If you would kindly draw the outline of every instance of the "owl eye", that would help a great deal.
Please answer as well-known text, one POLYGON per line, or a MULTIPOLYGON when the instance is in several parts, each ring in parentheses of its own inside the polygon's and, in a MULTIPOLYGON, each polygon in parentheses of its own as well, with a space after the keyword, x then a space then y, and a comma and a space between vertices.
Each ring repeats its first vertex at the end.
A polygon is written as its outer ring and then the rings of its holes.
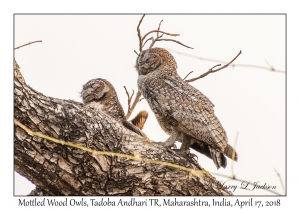
POLYGON ((149 63, 153 62, 155 60, 156 56, 152 55, 154 56, 149 56, 151 57, 147 58, 146 62, 149 63))

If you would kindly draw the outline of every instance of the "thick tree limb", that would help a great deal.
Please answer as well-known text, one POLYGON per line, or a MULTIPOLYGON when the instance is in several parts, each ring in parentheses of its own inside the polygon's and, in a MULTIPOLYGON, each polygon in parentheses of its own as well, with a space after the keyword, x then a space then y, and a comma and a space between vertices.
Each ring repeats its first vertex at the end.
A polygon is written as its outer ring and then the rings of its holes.
MULTIPOLYGON (((32 192, 31 195, 151 195, 231 195, 211 174, 201 174, 189 178, 190 174, 184 171, 167 166, 130 160, 125 158, 97 155, 64 145, 54 143, 42 138, 30 135, 18 126, 14 127, 14 170, 26 177, 37 186, 36 192, 32 192)), ((142 158, 165 161, 194 169, 202 169, 187 158, 158 144, 146 142, 144 138, 132 132, 106 114, 89 107, 85 107, 80 103, 69 100, 64 100, 47 97, 27 86, 20 72, 17 64, 15 62, 14 93, 14 118, 32 130, 37 131, 49 136, 99 151, 111 151, 130 155, 137 154, 142 158)))
POLYGON ((35 188, 35 189, 31 191, 28 195, 29 196, 49 196, 52 194, 47 193, 43 190, 39 188, 35 188))

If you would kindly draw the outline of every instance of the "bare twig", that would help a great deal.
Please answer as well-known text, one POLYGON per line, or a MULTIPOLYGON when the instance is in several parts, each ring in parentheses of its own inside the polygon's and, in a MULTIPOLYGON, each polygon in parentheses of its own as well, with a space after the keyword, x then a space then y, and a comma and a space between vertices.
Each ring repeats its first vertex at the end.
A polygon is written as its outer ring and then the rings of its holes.
POLYGON ((140 31, 140 28, 139 28, 141 24, 144 17, 145 17, 145 13, 140 20, 138 26, 137 27, 139 42, 139 49, 141 53, 142 51, 142 44, 143 46, 142 42, 143 43, 140 31))
POLYGON ((235 61, 233 60, 237 60, 236 59, 242 52, 241 50, 235 57, 235 58, 234 58, 228 63, 219 68, 214 70, 214 68, 221 65, 221 64, 216 65, 208 70, 208 71, 198 77, 191 79, 185 81, 187 82, 192 82, 204 77, 211 73, 214 73, 223 69, 227 67, 233 62, 235 61))
POLYGON ((149 48, 150 49, 152 48, 157 41, 171 41, 181 45, 188 48, 192 49, 194 49, 190 47, 181 43, 181 42, 171 39, 162 39, 163 35, 175 36, 179 36, 181 34, 173 34, 166 32, 160 30, 161 24, 163 20, 161 20, 158 26, 157 30, 154 30, 150 31, 147 33, 142 37, 141 35, 140 28, 139 28, 145 15, 144 14, 139 22, 137 29, 138 33, 139 41, 139 49, 141 53, 143 49, 143 48, 148 41, 152 40, 152 42, 149 48), (156 38, 151 37, 147 39, 147 36, 151 34, 152 33, 156 33, 156 38), (161 36, 160 34, 161 32, 161 36), (146 41, 145 40, 146 38, 146 41))
POLYGON ((128 108, 126 116, 126 120, 128 120, 128 119, 131 115, 137 104, 145 98, 141 98, 140 100, 141 94, 140 92, 137 92, 136 96, 133 103, 131 104, 133 96, 134 96, 134 90, 132 90, 132 94, 130 97, 128 92, 126 86, 124 86, 125 91, 128 98, 128 108))
POLYGON ((155 39, 155 42, 153 42, 149 48, 152 48, 154 44, 156 41, 171 41, 179 44, 185 47, 192 49, 195 49, 193 48, 183 44, 180 42, 176 40, 170 39, 155 39))
POLYGON ((183 81, 184 80, 192 73, 194 72, 192 71, 191 71, 184 77, 183 81))
POLYGON ((131 94, 130 99, 131 101, 134 94, 134 90, 132 90, 132 96, 131 94))
POLYGON ((272 69, 270 68, 256 65, 246 64, 233 64, 231 65, 234 69, 234 67, 241 67, 256 68, 263 69, 272 71, 280 73, 285 73, 285 71, 281 70, 272 69))
MULTIPOLYGON (((262 66, 247 64, 231 64, 232 67, 241 67, 252 68, 256 68, 268 70, 281 73, 285 73, 286 72, 282 70, 278 70, 269 65, 271 67, 266 67, 262 66)), ((207 58, 197 56, 190 54, 177 51, 176 51, 172 49, 167 49, 169 50, 177 54, 178 54, 194 58, 201 60, 203 60, 213 62, 221 63, 226 64, 227 62, 219 60, 207 58)))
POLYGON ((128 109, 127 114, 131 108, 131 104, 132 98, 134 94, 134 90, 132 90, 132 94, 130 97, 128 92, 126 86, 123 86, 126 92, 127 98, 128 96, 128 109))
POLYGON ((135 50, 133 51, 137 54, 135 55, 139 55, 135 50))
MULTIPOLYGON (((161 24, 163 20, 160 21, 157 31, 158 30, 159 32, 160 29, 161 24)), ((161 37, 159 35, 159 33, 158 31, 157 34, 157 38, 161 37)), ((161 34, 161 36, 162 36, 162 35, 161 34)))
POLYGON ((165 34, 171 36, 180 36, 180 34, 173 34, 169 33, 159 30, 153 30, 147 33, 143 36, 142 41, 144 41, 147 36, 152 33, 157 32, 158 33, 159 32, 163 34, 165 34))
POLYGON ((275 70, 273 66, 269 64, 267 60, 265 60, 266 63, 269 67, 271 71, 274 71, 275 70))
POLYGON ((144 47, 146 43, 150 40, 152 40, 152 43, 154 41, 153 37, 151 37, 147 39, 144 43, 142 47, 144 47))
POLYGON ((274 170, 279 178, 283 191, 284 190, 284 186, 282 178, 278 171, 274 168, 274 170))
POLYGON ((128 108, 128 111, 126 115, 126 119, 128 120, 128 119, 131 115, 134 109, 138 102, 140 102, 141 93, 138 91, 137 93, 134 101, 130 108, 129 110, 128 108))
POLYGON ((42 40, 38 40, 36 41, 30 42, 26 44, 19 46, 15 48, 14 49, 14 50, 19 49, 23 47, 34 43, 41 42, 42 42, 42 40))
POLYGON ((149 49, 152 48, 152 47, 157 40, 158 39, 162 37, 163 35, 164 34, 159 35, 160 27, 163 20, 161 20, 158 27, 157 32, 158 30, 157 34, 157 38, 155 39, 152 37, 149 38, 144 42, 143 47, 144 47, 146 43, 150 40, 152 40, 152 44, 150 45, 149 49))

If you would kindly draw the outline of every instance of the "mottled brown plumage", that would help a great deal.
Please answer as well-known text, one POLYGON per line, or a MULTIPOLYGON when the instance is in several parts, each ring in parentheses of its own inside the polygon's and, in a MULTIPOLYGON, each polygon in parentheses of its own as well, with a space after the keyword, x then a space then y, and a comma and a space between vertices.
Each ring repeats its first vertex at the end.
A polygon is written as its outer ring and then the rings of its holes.
POLYGON ((141 111, 133 120, 129 122, 126 120, 124 111, 120 103, 116 92, 114 88, 110 82, 104 79, 99 78, 97 79, 93 79, 89 81, 84 85, 82 90, 81 95, 83 102, 86 106, 92 107, 98 109, 114 118, 116 120, 122 123, 125 127, 142 136, 148 141, 150 141, 148 137, 141 130, 145 123, 148 116, 148 113, 145 111, 141 111))
POLYGON ((183 147, 180 149, 186 150, 190 145, 197 144, 198 151, 212 158, 217 167, 226 166, 226 160, 223 154, 231 156, 228 152, 227 136, 225 131, 215 114, 213 109, 214 105, 207 97, 198 90, 183 80, 177 73, 177 64, 173 57, 167 50, 160 48, 153 48, 141 52, 137 59, 136 67, 139 72, 138 85, 139 90, 147 101, 150 106, 163 130, 171 136, 164 142, 164 146, 171 147, 175 141, 179 141, 183 143, 183 147))
POLYGON ((147 112, 143 110, 144 111, 140 111, 130 122, 134 125, 140 129, 143 129, 143 127, 148 117, 148 112, 147 112))

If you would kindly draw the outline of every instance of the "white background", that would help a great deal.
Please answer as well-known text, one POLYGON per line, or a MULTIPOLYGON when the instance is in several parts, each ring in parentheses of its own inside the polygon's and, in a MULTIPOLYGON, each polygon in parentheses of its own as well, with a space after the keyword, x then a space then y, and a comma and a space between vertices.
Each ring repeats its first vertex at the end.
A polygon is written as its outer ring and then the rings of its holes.
MULTIPOLYGON (((88 80, 97 77, 103 77, 113 82, 125 111, 127 100, 123 87, 124 84, 129 89, 136 89, 136 81, 137 75, 134 69, 135 55, 132 51, 139 49, 136 34, 136 25, 141 16, 103 16, 56 17, 52 16, 47 20, 46 16, 38 18, 28 17, 16 18, 16 31, 15 47, 40 38, 44 41, 16 51, 15 57, 21 67, 22 74, 30 86, 48 96, 80 101, 79 96, 80 87, 88 80)), ((229 141, 232 145, 238 130, 239 136, 237 148, 239 155, 239 162, 234 164, 234 170, 237 177, 253 182, 258 181, 272 185, 276 185, 279 193, 283 193, 279 180, 272 168, 276 168, 285 181, 285 74, 260 69, 238 68, 228 68, 192 83, 196 87, 209 97, 215 105, 215 112, 228 134, 229 141)), ((285 70, 285 36, 284 17, 266 16, 222 16, 177 16, 167 17, 162 15, 152 16, 148 15, 141 26, 142 33, 156 28, 160 20, 164 19, 162 30, 182 35, 176 39, 196 49, 190 50, 175 44, 161 42, 156 46, 165 47, 199 56, 228 61, 234 57, 240 49, 243 53, 235 63, 249 64, 266 66, 265 59, 277 69, 285 70)), ((202 61, 178 55, 172 52, 179 66, 178 73, 183 76, 193 69, 192 77, 204 72, 216 63, 202 61)), ((167 136, 162 132, 156 123, 154 116, 151 114, 144 130, 153 140, 165 140, 167 136)), ((291 86, 287 95, 293 99, 296 89, 293 85, 297 75, 293 75, 293 63, 290 64, 288 81, 291 86)), ((199 162, 206 169, 212 172, 216 171, 212 162, 203 156, 199 155, 199 162)), ((293 123, 297 121, 291 121, 287 140, 289 146, 296 141, 293 131, 293 123)), ((297 107, 297 102, 294 98, 290 111, 294 114, 287 119, 295 119, 297 112, 292 106, 297 107)), ((293 24, 298 20, 291 14, 288 19, 289 30, 293 30, 293 24)), ((297 46, 297 40, 293 39, 294 33, 289 36, 288 43, 294 43, 288 49, 297 46)), ((143 109, 150 110, 144 100, 138 106, 136 111, 143 109)), ((220 169, 217 173, 231 174, 230 165, 225 169, 220 169)), ((295 161, 294 152, 287 150, 291 155, 288 161, 295 161)), ((24 189, 23 185, 17 181, 15 195, 18 188, 24 189)), ((12 86, 11 82, 4 79, 3 85, 12 86)), ((265 191, 256 190, 249 193, 263 194, 265 191)), ((12 94, 8 89, 7 98, 12 100, 12 94)), ((7 31, 12 30, 12 23, 8 24, 7 31)), ((295 55, 291 53, 289 57, 291 63, 295 55)), ((13 134, 8 132, 6 143, 13 134)), ((245 190, 234 194, 247 194, 245 190)), ((6 112, 8 122, 12 117, 6 112)), ((12 19, 12 12, 5 17, 12 19)), ((7 172, 12 175, 9 164, 7 172)), ((11 68, 11 63, 7 62, 7 68, 11 68)), ((279 9, 271 12, 285 12, 279 9)), ((26 191, 17 191, 21 194, 26 194, 26 191)), ((11 43, 6 50, 11 51, 11 43)), ((6 52, 7 60, 11 59, 6 52)), ((249 8, 243 12, 251 12, 249 8)), ((12 31, 4 33, 12 35, 12 31)), ((292 168, 295 163, 289 163, 292 168)), ((7 147, 12 147, 11 143, 7 147)))

